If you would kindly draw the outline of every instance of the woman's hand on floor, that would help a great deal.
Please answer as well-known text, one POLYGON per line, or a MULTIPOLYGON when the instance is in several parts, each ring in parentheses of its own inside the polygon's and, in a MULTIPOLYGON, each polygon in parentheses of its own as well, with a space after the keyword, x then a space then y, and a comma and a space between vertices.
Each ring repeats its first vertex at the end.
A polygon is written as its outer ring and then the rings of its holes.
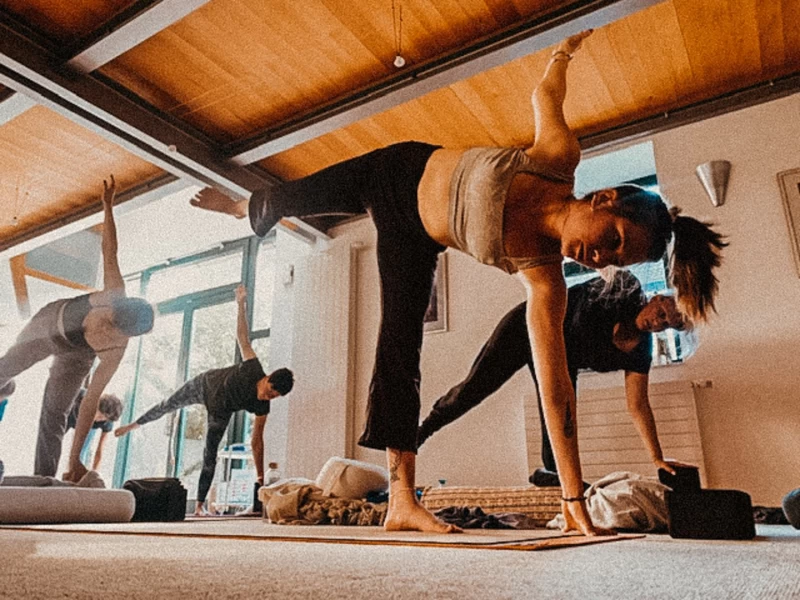
POLYGON ((565 524, 562 531, 566 532, 573 531, 577 531, 586 536, 616 535, 616 531, 594 526, 588 513, 585 501, 574 501, 570 502, 562 501, 562 511, 565 520, 565 524))

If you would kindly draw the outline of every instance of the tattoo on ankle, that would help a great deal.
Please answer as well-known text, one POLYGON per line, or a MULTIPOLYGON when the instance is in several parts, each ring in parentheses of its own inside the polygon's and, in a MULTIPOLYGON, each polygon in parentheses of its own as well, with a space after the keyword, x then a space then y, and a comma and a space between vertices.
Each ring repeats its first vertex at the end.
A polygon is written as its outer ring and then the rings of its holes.
POLYGON ((389 471, 390 477, 390 482, 394 482, 399 481, 399 477, 398 472, 400 464, 400 459, 399 455, 390 459, 389 471))
POLYGON ((574 422, 572 416, 571 407, 569 403, 567 403, 566 408, 565 420, 564 425, 564 433, 567 438, 571 438, 574 434, 575 430, 574 422))

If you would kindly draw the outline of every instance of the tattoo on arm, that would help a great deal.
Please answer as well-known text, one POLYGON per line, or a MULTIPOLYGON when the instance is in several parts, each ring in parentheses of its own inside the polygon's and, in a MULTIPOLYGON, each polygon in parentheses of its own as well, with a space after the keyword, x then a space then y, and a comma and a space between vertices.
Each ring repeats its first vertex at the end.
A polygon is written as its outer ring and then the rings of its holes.
POLYGON ((390 468, 389 466, 390 482, 392 483, 400 480, 399 479, 398 471, 400 464, 400 458, 399 453, 390 459, 390 468))
POLYGON ((565 418, 564 425, 564 433, 567 438, 572 438, 575 432, 575 427, 572 415, 571 407, 569 401, 566 406, 565 418))

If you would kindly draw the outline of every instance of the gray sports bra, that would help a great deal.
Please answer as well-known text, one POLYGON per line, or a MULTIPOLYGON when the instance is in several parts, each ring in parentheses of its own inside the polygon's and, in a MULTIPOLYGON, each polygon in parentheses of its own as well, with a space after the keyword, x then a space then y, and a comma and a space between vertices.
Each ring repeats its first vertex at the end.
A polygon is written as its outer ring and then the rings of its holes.
POLYGON ((503 215, 507 194, 514 176, 518 173, 530 173, 558 182, 573 183, 574 178, 536 164, 521 148, 471 148, 464 152, 453 174, 450 184, 448 233, 456 248, 470 255, 482 263, 495 266, 509 273, 546 264, 560 263, 564 258, 559 254, 531 257, 509 257, 505 255, 503 239, 503 215))

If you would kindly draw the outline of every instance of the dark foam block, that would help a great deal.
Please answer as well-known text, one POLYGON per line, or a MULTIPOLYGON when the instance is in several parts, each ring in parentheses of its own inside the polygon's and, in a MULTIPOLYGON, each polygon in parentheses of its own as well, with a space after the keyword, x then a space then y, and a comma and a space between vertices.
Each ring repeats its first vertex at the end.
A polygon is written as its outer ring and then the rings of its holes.
POLYGON ((749 494, 736 490, 697 490, 699 491, 666 492, 666 499, 669 516, 669 533, 674 538, 709 539, 748 540, 755 537, 755 527, 752 504, 749 494))

